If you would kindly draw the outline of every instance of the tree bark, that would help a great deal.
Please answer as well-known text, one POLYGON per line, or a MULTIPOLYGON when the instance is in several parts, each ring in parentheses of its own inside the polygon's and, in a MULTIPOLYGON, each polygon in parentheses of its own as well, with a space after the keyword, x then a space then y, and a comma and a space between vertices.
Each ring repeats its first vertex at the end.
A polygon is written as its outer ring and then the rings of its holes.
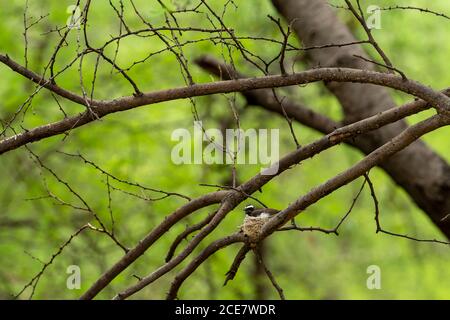
MULTIPOLYGON (((407 192, 412 199, 427 215, 449 240, 450 238, 450 219, 441 220, 450 212, 450 167, 446 161, 428 147, 421 141, 417 141, 405 149, 382 163, 381 167, 390 175, 393 180, 407 192)), ((339 20, 331 6, 325 0, 272 0, 274 5, 282 16, 291 24, 294 31, 305 47, 354 42, 356 40, 347 27, 339 20)), ((353 122, 395 106, 386 88, 367 84, 329 82, 324 84, 340 102, 345 116, 344 122, 353 122)), ((337 66, 372 70, 375 66, 353 55, 367 56, 359 45, 337 47, 307 51, 307 58, 311 66, 337 66)), ((408 126, 404 121, 400 121, 370 133, 359 137, 355 140, 355 144, 363 153, 367 154, 402 132, 408 126)))

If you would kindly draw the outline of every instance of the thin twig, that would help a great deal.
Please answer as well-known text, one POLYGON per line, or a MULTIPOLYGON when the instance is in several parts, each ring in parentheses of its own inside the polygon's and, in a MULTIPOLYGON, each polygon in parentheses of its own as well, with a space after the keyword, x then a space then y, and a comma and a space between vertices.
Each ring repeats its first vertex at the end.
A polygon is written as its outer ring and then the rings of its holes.
POLYGON ((263 258, 260 251, 258 247, 257 247, 253 249, 253 250, 259 262, 263 267, 266 274, 279 295, 281 300, 285 300, 285 296, 284 295, 283 290, 277 282, 275 278, 272 273, 266 265, 263 260, 263 258))

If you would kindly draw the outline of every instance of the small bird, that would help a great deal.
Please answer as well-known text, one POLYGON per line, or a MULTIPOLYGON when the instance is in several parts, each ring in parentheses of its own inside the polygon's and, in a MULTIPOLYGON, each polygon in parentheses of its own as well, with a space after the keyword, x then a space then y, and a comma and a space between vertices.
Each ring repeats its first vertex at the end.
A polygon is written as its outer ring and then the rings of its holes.
POLYGON ((255 209, 254 205, 247 205, 244 209, 245 214, 246 214, 242 228, 243 233, 249 238, 250 242, 255 242, 258 238, 262 228, 267 221, 279 212, 279 210, 268 208, 255 209))
POLYGON ((252 205, 247 205, 244 209, 245 214, 252 217, 258 217, 263 219, 266 218, 270 218, 272 217, 280 211, 275 209, 268 208, 254 209, 256 208, 252 205))

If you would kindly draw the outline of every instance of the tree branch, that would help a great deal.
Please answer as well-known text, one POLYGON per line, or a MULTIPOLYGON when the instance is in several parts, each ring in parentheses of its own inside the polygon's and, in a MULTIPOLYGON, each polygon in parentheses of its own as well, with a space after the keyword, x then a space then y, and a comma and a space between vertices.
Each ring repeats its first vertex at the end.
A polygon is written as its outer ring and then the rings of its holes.
POLYGON ((180 288, 183 283, 203 262, 216 252, 225 247, 237 242, 245 242, 245 236, 241 233, 236 233, 229 236, 215 241, 210 244, 181 271, 177 274, 172 282, 171 286, 166 298, 170 300, 176 299, 180 288))
POLYGON ((83 300, 92 299, 120 273, 144 253, 147 249, 176 223, 191 213, 201 208, 220 202, 226 194, 226 191, 219 191, 204 195, 198 198, 192 200, 178 209, 170 215, 166 216, 165 220, 160 225, 154 229, 132 249, 126 254, 97 280, 80 298, 83 300))
POLYGON ((288 221, 292 219, 302 211, 312 204, 323 198, 332 192, 359 177, 363 175, 376 165, 409 145, 423 135, 436 129, 450 124, 450 117, 444 117, 439 115, 435 115, 410 127, 389 142, 380 147, 368 155, 363 159, 348 169, 321 185, 315 188, 305 195, 297 200, 270 220, 263 228, 260 238, 262 239, 272 233, 288 221))
MULTIPOLYGON (((141 106, 167 101, 221 93, 242 92, 255 89, 270 88, 304 84, 320 81, 353 82, 376 84, 393 88, 418 97, 430 103, 442 113, 450 113, 450 103, 448 98, 444 95, 416 82, 409 80, 405 81, 402 77, 394 75, 371 71, 342 68, 319 68, 288 75, 266 76, 258 78, 251 78, 192 85, 188 87, 184 87, 147 93, 137 96, 132 96, 120 98, 114 100, 102 101, 95 100, 89 101, 89 109, 82 113, 51 124, 44 125, 4 139, 0 141, 0 154, 12 150, 29 143, 66 132, 101 118, 109 114, 132 109, 141 106), (93 111, 97 117, 91 116, 93 111)), ((21 68, 16 68, 18 72, 25 76, 29 75, 31 80, 37 83, 45 83, 46 88, 72 101, 85 105, 87 101, 82 97, 69 93, 46 80, 29 74, 28 70, 21 68)), ((0 61, 11 67, 18 65, 5 55, 0 55, 0 61)))

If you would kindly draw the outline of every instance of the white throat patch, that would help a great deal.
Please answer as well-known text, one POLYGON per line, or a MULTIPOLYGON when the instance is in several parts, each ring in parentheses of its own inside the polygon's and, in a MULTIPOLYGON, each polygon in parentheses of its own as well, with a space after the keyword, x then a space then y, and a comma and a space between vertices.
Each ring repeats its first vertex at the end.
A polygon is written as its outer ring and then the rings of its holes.
POLYGON ((261 213, 259 217, 264 219, 269 218, 271 217, 269 213, 265 212, 261 213))

